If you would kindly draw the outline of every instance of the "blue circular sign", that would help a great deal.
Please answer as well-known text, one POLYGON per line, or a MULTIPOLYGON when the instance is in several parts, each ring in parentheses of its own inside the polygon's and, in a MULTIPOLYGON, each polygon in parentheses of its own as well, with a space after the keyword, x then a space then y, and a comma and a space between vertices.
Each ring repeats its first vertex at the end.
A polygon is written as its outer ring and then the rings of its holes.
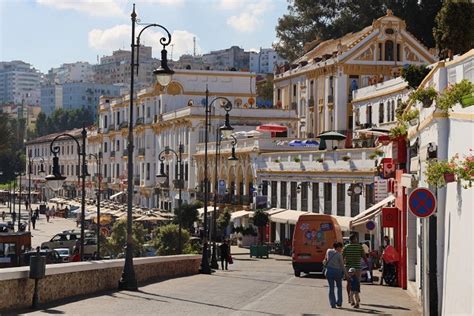
POLYGON ((366 229, 370 231, 375 229, 376 225, 374 221, 370 220, 366 223, 366 229))
POLYGON ((415 216, 424 218, 429 216, 433 214, 436 209, 437 205, 437 201, 435 196, 429 189, 425 188, 417 188, 410 193, 408 200, 409 209, 415 216))

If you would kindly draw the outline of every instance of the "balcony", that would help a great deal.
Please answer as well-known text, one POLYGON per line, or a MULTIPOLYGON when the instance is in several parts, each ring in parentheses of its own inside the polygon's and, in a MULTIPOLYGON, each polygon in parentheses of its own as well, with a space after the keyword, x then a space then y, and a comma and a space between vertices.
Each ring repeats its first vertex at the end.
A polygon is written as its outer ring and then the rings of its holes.
POLYGON ((145 148, 139 148, 138 151, 138 156, 145 156, 146 150, 145 152, 145 148))
POLYGON ((128 128, 128 122, 126 121, 124 121, 120 123, 118 127, 118 129, 123 129, 128 128))
POLYGON ((142 117, 138 118, 136 120, 135 126, 143 125, 144 123, 144 118, 142 117))
POLYGON ((122 152, 122 156, 124 157, 128 157, 128 149, 124 149, 122 152))
POLYGON ((111 159, 113 156, 115 159, 115 151, 110 151, 110 155, 111 159))
POLYGON ((134 185, 139 186, 140 184, 140 177, 138 176, 134 176, 133 181, 134 185))
POLYGON ((334 103, 334 96, 332 95, 328 95, 327 98, 327 102, 330 103, 334 103))

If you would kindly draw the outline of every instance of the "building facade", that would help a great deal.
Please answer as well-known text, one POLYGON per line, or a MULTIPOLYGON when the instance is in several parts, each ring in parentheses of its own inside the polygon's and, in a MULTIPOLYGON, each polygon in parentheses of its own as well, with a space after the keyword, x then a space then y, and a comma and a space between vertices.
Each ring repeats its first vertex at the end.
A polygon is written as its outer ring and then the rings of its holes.
POLYGON ((11 61, 9 62, 0 62, 0 104, 23 104, 36 106, 39 105, 40 99, 40 89, 41 73, 26 62, 20 61, 11 61))
POLYGON ((400 68, 407 64, 432 64, 436 59, 434 55, 406 30, 406 25, 404 21, 395 16, 388 10, 387 15, 375 20, 373 24, 358 32, 348 34, 341 38, 328 40, 316 45, 309 43, 307 52, 291 64, 280 68, 276 74, 274 84, 274 101, 283 108, 296 110, 300 121, 298 132, 298 137, 313 137, 324 131, 334 130, 347 133, 353 129, 352 122, 352 91, 399 76, 400 68))
POLYGON ((260 51, 256 52, 253 51, 249 52, 249 68, 250 72, 265 74, 273 73, 276 66, 285 64, 287 61, 279 56, 274 49, 270 48, 260 48, 260 51))
POLYGON ((93 82, 94 78, 94 73, 93 66, 87 62, 77 62, 73 63, 64 63, 59 67, 55 68, 51 68, 45 76, 48 84, 63 84, 69 82, 93 82))
POLYGON ((234 69, 236 70, 247 71, 249 70, 249 52, 245 52, 243 49, 236 46, 232 46, 231 48, 213 51, 207 54, 203 54, 202 58, 203 62, 210 65, 211 69, 216 70, 221 70, 226 71, 234 69))

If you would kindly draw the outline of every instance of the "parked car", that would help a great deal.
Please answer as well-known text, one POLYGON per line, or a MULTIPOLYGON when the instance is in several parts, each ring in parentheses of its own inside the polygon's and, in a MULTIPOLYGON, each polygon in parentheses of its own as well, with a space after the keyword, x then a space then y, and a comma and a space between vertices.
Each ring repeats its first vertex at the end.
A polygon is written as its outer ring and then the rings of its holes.
POLYGON ((0 232, 6 233, 9 232, 10 229, 8 225, 4 223, 0 223, 0 232))
POLYGON ((59 256, 62 258, 62 262, 69 262, 72 255, 72 254, 69 248, 55 248, 57 249, 53 249, 58 252, 59 256))
MULTIPOLYGON (((48 249, 41 249, 40 251, 40 255, 46 257, 46 264, 50 264, 61 263, 64 261, 56 250, 48 249)), ((30 264, 30 256, 34 256, 38 253, 37 252, 36 250, 32 250, 22 254, 21 259, 21 261, 22 265, 27 266, 30 264)))
POLYGON ((60 233, 53 236, 50 241, 44 242, 41 244, 41 248, 44 249, 67 248, 70 249, 71 253, 76 243, 80 238, 80 232, 78 235, 76 232, 72 233, 68 232, 69 233, 60 233))
MULTIPOLYGON (((97 251, 97 239, 95 238, 86 238, 84 244, 84 258, 87 259, 92 258, 97 251)), ((80 250, 80 245, 76 245, 73 249, 74 251, 76 248, 80 250)))

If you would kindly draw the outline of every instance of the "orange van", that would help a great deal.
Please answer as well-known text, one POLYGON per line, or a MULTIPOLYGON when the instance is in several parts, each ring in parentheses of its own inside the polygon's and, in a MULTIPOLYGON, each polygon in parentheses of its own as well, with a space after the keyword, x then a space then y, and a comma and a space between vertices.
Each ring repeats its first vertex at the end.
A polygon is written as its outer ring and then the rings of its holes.
POLYGON ((341 230, 336 218, 330 215, 320 214, 305 214, 300 216, 296 224, 293 236, 292 251, 292 263, 295 276, 299 277, 302 272, 306 273, 315 272, 322 272, 323 266, 323 262, 327 249, 332 247, 334 242, 343 242, 341 230))

